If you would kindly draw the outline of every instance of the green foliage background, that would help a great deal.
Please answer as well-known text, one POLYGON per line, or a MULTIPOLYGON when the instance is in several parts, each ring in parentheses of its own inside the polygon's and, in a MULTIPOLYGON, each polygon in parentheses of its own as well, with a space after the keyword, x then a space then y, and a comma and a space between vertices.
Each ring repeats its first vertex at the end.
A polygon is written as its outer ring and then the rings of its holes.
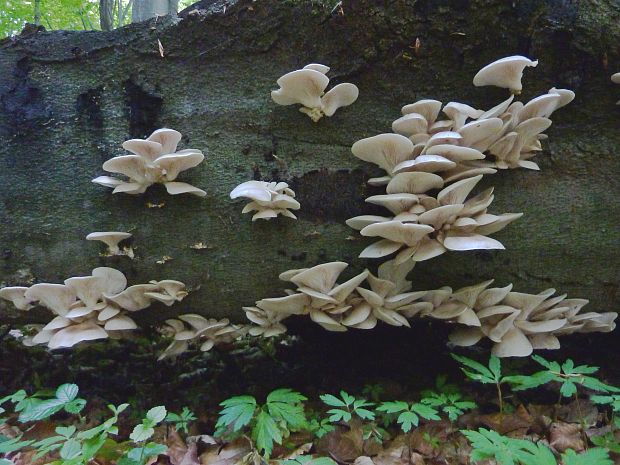
MULTIPOLYGON (((99 17, 99 0, 41 0, 40 8, 41 12, 41 24, 48 30, 100 30, 99 17)), ((21 31, 26 22, 34 23, 35 0, 0 0, 0 38, 17 34, 21 31)), ((180 0, 179 5, 179 11, 195 2, 197 0, 180 0)), ((126 23, 131 20, 130 11, 126 19, 126 23)), ((123 0, 123 5, 127 4, 129 0, 123 0)))

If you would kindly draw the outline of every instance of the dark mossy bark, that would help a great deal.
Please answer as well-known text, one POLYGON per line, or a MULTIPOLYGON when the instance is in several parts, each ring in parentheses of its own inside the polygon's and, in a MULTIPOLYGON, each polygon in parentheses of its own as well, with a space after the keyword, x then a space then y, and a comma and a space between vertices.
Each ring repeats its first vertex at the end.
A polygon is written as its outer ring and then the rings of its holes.
POLYGON ((544 152, 536 158, 543 171, 510 170, 488 177, 482 184, 497 187, 493 212, 525 212, 525 216, 495 236, 506 245, 507 251, 452 253, 417 265, 412 275, 415 288, 456 287, 494 278, 500 286, 512 282, 519 291, 534 292, 550 287, 591 300, 590 311, 614 311, 618 305, 620 189, 620 112, 614 104, 620 93, 608 77, 620 68, 620 6, 616 1, 504 0, 442 0, 394 1, 344 0, 340 9, 310 1, 204 1, 182 12, 179 19, 163 18, 109 32, 32 32, 0 43, 0 282, 13 286, 37 281, 60 282, 70 276, 87 274, 95 266, 113 266, 126 273, 131 284, 166 278, 184 280, 193 291, 182 304, 142 311, 137 318, 152 323, 183 311, 242 319, 241 307, 263 297, 280 295, 285 286, 276 278, 281 271, 334 260, 349 261, 356 270, 377 264, 355 258, 367 242, 344 224, 346 218, 372 210, 362 201, 369 193, 364 180, 379 172, 350 155, 354 140, 388 131, 401 106, 421 98, 461 101, 485 109, 507 97, 501 89, 472 87, 471 78, 482 65, 506 55, 522 54, 541 60, 538 68, 526 70, 524 100, 558 86, 577 91, 574 103, 556 113, 544 152), (181 147, 205 150, 206 161, 180 178, 208 191, 207 197, 169 196, 157 185, 142 196, 117 195, 89 181, 102 173, 102 162, 123 152, 119 144, 129 137, 143 137, 164 125, 183 132, 181 147), (332 82, 353 81, 361 90, 356 104, 314 124, 294 107, 277 107, 268 96, 278 76, 311 62, 330 64, 332 82), (285 180, 295 188, 302 206, 297 222, 285 218, 253 223, 227 195, 234 186, 248 179, 285 180), (83 239, 90 232, 106 230, 132 231, 137 259, 99 257, 100 246, 83 239), (204 241, 208 249, 194 250, 189 245, 204 241), (164 254, 174 258, 163 265, 156 263, 164 254), (165 203, 164 208, 147 208, 147 203, 165 203))

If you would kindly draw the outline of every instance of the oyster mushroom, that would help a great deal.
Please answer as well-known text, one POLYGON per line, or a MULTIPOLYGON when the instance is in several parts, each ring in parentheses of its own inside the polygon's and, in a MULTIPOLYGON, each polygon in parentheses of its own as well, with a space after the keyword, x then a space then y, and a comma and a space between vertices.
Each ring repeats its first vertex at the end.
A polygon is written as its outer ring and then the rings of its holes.
POLYGON ((294 198, 296 193, 289 188, 287 183, 283 182, 247 181, 237 186, 230 194, 231 199, 242 197, 248 198, 252 201, 245 206, 241 213, 253 211, 258 212, 253 215, 252 220, 263 219, 267 220, 282 215, 296 220, 296 216, 288 209, 296 210, 300 209, 300 204, 294 198))
POLYGON ((477 87, 490 85, 508 89, 514 94, 519 94, 522 89, 522 85, 521 81, 525 67, 536 67, 539 61, 534 61, 522 56, 510 56, 498 60, 483 67, 475 76, 472 83, 477 87))
POLYGON ((5 287, 0 289, 0 298, 7 300, 12 302, 15 307, 19 310, 29 310, 34 306, 32 301, 25 296, 26 292, 28 289, 27 287, 17 286, 11 287, 5 287))
POLYGON ((155 183, 163 183, 170 194, 174 195, 188 193, 199 196, 205 196, 207 193, 187 183, 175 181, 177 176, 183 171, 195 167, 205 159, 201 151, 192 149, 176 151, 177 145, 181 138, 181 134, 171 129, 159 129, 145 140, 139 139, 133 139, 125 142, 122 146, 133 154, 115 157, 103 163, 103 169, 109 172, 127 176, 127 180, 109 176, 101 176, 93 179, 93 183, 114 188, 113 193, 125 193, 135 195, 144 193, 148 187, 155 183))
POLYGON ((326 74, 330 70, 327 66, 319 64, 310 64, 301 69, 290 72, 284 75, 276 81, 280 88, 271 92, 272 100, 279 105, 285 105, 302 104, 300 111, 308 115, 314 122, 318 122, 323 116, 332 116, 338 108, 350 105, 356 101, 360 92, 354 84, 346 83, 338 84, 325 94, 325 90, 330 82, 326 74))
POLYGON ((121 255, 126 255, 133 259, 133 251, 131 247, 125 248, 121 251, 118 245, 121 241, 125 240, 131 237, 132 233, 120 232, 93 232, 86 235, 86 240, 95 241, 100 241, 104 243, 108 246, 107 254, 108 256, 121 255))

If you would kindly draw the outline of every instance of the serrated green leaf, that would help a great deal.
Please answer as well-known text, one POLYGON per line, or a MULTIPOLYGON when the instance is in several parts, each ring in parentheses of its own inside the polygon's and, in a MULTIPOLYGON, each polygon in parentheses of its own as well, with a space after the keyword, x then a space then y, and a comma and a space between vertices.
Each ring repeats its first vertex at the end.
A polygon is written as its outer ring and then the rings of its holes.
POLYGON ((359 408, 354 410, 355 414, 359 417, 366 420, 375 420, 375 413, 367 409, 359 408))
POLYGON ((282 388, 272 391, 267 397, 267 403, 274 402, 290 403, 291 404, 296 403, 300 403, 308 399, 300 393, 292 390, 288 388, 282 388))
POLYGON ((141 424, 137 424, 130 435, 130 439, 135 442, 142 442, 148 440, 154 434, 154 430, 152 427, 141 424))
POLYGON ((60 450, 60 457, 64 460, 71 460, 75 458, 80 455, 81 451, 81 445, 78 440, 73 438, 66 441, 63 445, 60 450))
POLYGON ((59 386, 57 389, 55 394, 56 398, 64 403, 68 403, 75 399, 79 391, 78 385, 70 383, 66 383, 59 386))
POLYGON ((220 411, 220 415, 216 425, 218 429, 232 426, 235 432, 240 431, 241 429, 249 424, 253 417, 257 406, 254 398, 250 396, 241 396, 228 399, 220 404, 226 407, 220 411))
POLYGON ((407 402, 401 401, 393 401, 391 402, 384 402, 380 404, 377 408, 378 411, 389 413, 396 413, 408 410, 409 406, 407 402))
POLYGON ((563 465, 613 465, 613 461, 606 450, 599 448, 593 448, 579 455, 573 450, 567 450, 562 456, 563 465))
POLYGON ((346 407, 347 405, 345 402, 339 399, 335 396, 330 394, 324 394, 319 396, 320 398, 326 405, 336 407, 346 407))
POLYGON ((349 406, 355 401, 355 397, 354 397, 342 390, 340 392, 341 397, 346 404, 348 406, 349 406))
POLYGON ((560 392, 563 397, 571 397, 576 394, 577 390, 577 388, 574 382, 570 380, 564 380, 560 388, 560 392))
POLYGON ((341 421, 348 422, 350 421, 352 417, 351 413, 345 410, 339 409, 331 409, 326 412, 330 415, 329 417, 329 421, 333 422, 337 422, 341 421))
POLYGON ((410 411, 407 411, 400 414, 397 419, 397 423, 401 425, 401 428, 404 433, 408 433, 412 428, 414 426, 418 427, 419 421, 419 417, 415 413, 410 411))
POLYGON ((421 417, 428 420, 440 420, 440 417, 436 414, 438 413, 435 409, 430 406, 420 403, 416 403, 411 406, 411 410, 418 414, 421 417))
POLYGON ((55 432, 61 436, 65 437, 63 438, 68 438, 72 436, 76 431, 76 427, 72 425, 70 426, 60 426, 55 429, 55 432))
POLYGON ((281 444, 282 440, 282 435, 274 419, 266 412, 261 410, 257 417, 256 423, 252 432, 252 436, 255 440, 258 450, 262 452, 266 457, 270 456, 273 449, 273 443, 281 444))
POLYGON ((305 426, 307 421, 302 406, 298 404, 292 404, 280 402, 267 402, 267 408, 269 413, 275 420, 283 420, 288 426, 290 430, 298 430, 305 426))
POLYGON ((41 420, 49 417, 61 410, 65 404, 62 400, 55 398, 42 401, 39 401, 29 408, 25 408, 19 415, 18 420, 23 423, 25 422, 41 420))
POLYGON ((167 412, 165 406, 157 406, 150 409, 146 414, 146 419, 150 420, 154 425, 156 425, 165 419, 167 412))
POLYGON ((495 355, 491 355, 489 362, 489 369, 493 375, 495 382, 499 382, 501 378, 501 363, 500 359, 496 356, 495 355))
POLYGON ((78 398, 66 403, 63 407, 65 411, 69 413, 76 414, 80 413, 84 408, 86 404, 87 403, 85 399, 78 398))
POLYGON ((33 440, 29 440, 21 441, 20 438, 22 437, 13 438, 9 439, 4 436, 0 436, 0 454, 5 454, 11 452, 17 451, 23 448, 28 446, 34 442, 33 440))
POLYGON ((483 383, 493 383, 495 382, 493 373, 486 367, 480 363, 467 357, 461 356, 454 354, 450 354, 454 359, 466 367, 471 369, 473 372, 460 367, 463 372, 470 378, 483 383))
POLYGON ((104 444, 107 439, 107 434, 102 434, 102 435, 87 439, 84 440, 82 444, 82 454, 84 458, 84 462, 86 463, 95 456, 104 444))
POLYGON ((542 357, 538 355, 532 355, 532 359, 544 367, 552 371, 557 373, 561 372, 561 368, 560 364, 554 361, 548 361, 542 357))

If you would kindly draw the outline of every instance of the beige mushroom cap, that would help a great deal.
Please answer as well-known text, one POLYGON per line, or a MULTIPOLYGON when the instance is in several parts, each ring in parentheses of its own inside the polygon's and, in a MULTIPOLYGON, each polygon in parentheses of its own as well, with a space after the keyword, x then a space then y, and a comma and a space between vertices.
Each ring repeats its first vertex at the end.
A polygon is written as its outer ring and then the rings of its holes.
POLYGON ((348 83, 342 83, 337 85, 327 92, 321 99, 323 113, 330 118, 336 111, 339 108, 348 106, 354 103, 357 99, 359 95, 359 89, 354 84, 348 83))
POLYGON ((525 67, 536 67, 539 61, 534 61, 522 56, 510 56, 498 60, 483 67, 475 76, 472 83, 477 87, 490 85, 508 89, 514 93, 519 93, 522 89, 522 85, 521 81, 525 67))
POLYGON ((161 153, 164 154, 171 154, 176 152, 177 146, 180 141, 182 137, 181 133, 175 130, 167 128, 163 128, 156 130, 148 137, 147 141, 151 142, 155 142, 160 144, 162 148, 161 153))
POLYGON ((611 81, 616 84, 620 84, 620 72, 616 73, 611 76, 611 81))
POLYGON ((290 105, 299 103, 308 108, 321 108, 321 98, 325 89, 329 83, 329 78, 322 73, 313 69, 303 69, 290 72, 284 75, 277 80, 280 89, 271 92, 271 97, 276 104, 283 105, 290 105))
POLYGON ((107 332, 99 326, 91 322, 85 322, 83 323, 69 326, 59 331, 53 335, 49 341, 48 345, 50 349, 54 349, 67 347, 71 347, 81 342, 99 339, 103 339, 108 337, 107 332))
POLYGON ((303 69, 309 69, 317 71, 323 74, 327 74, 331 68, 327 66, 322 64, 316 63, 312 63, 303 67, 303 69))
POLYGON ((95 241, 100 241, 104 243, 108 246, 110 253, 114 254, 118 254, 120 250, 118 246, 118 243, 132 236, 131 233, 111 231, 105 232, 94 232, 90 233, 86 236, 86 240, 95 241))
POLYGON ((68 312, 70 307, 76 300, 76 296, 72 289, 62 284, 39 283, 32 286, 26 291, 24 295, 27 300, 40 302, 39 304, 51 310, 58 315, 63 316, 68 312))
POLYGON ((316 290, 324 294, 328 294, 334 286, 338 277, 348 265, 346 262, 331 262, 329 263, 321 264, 301 272, 290 278, 290 281, 301 287, 307 287, 311 289, 316 290))
POLYGON ((254 181, 248 181, 238 185, 230 193, 230 198, 235 199, 241 197, 245 197, 257 201, 262 201, 266 202, 270 201, 272 195, 268 187, 268 183, 263 181, 254 181))
POLYGON ((392 174, 393 168, 400 163, 408 159, 412 154, 414 147, 413 143, 405 136, 398 134, 390 134, 386 133, 359 140, 353 144, 351 150, 353 155, 365 161, 373 163, 385 170, 388 174, 392 174))
POLYGON ((0 298, 11 301, 16 308, 20 310, 28 310, 33 307, 32 301, 25 297, 25 294, 28 289, 27 287, 15 286, 11 287, 5 287, 0 290, 0 298))

